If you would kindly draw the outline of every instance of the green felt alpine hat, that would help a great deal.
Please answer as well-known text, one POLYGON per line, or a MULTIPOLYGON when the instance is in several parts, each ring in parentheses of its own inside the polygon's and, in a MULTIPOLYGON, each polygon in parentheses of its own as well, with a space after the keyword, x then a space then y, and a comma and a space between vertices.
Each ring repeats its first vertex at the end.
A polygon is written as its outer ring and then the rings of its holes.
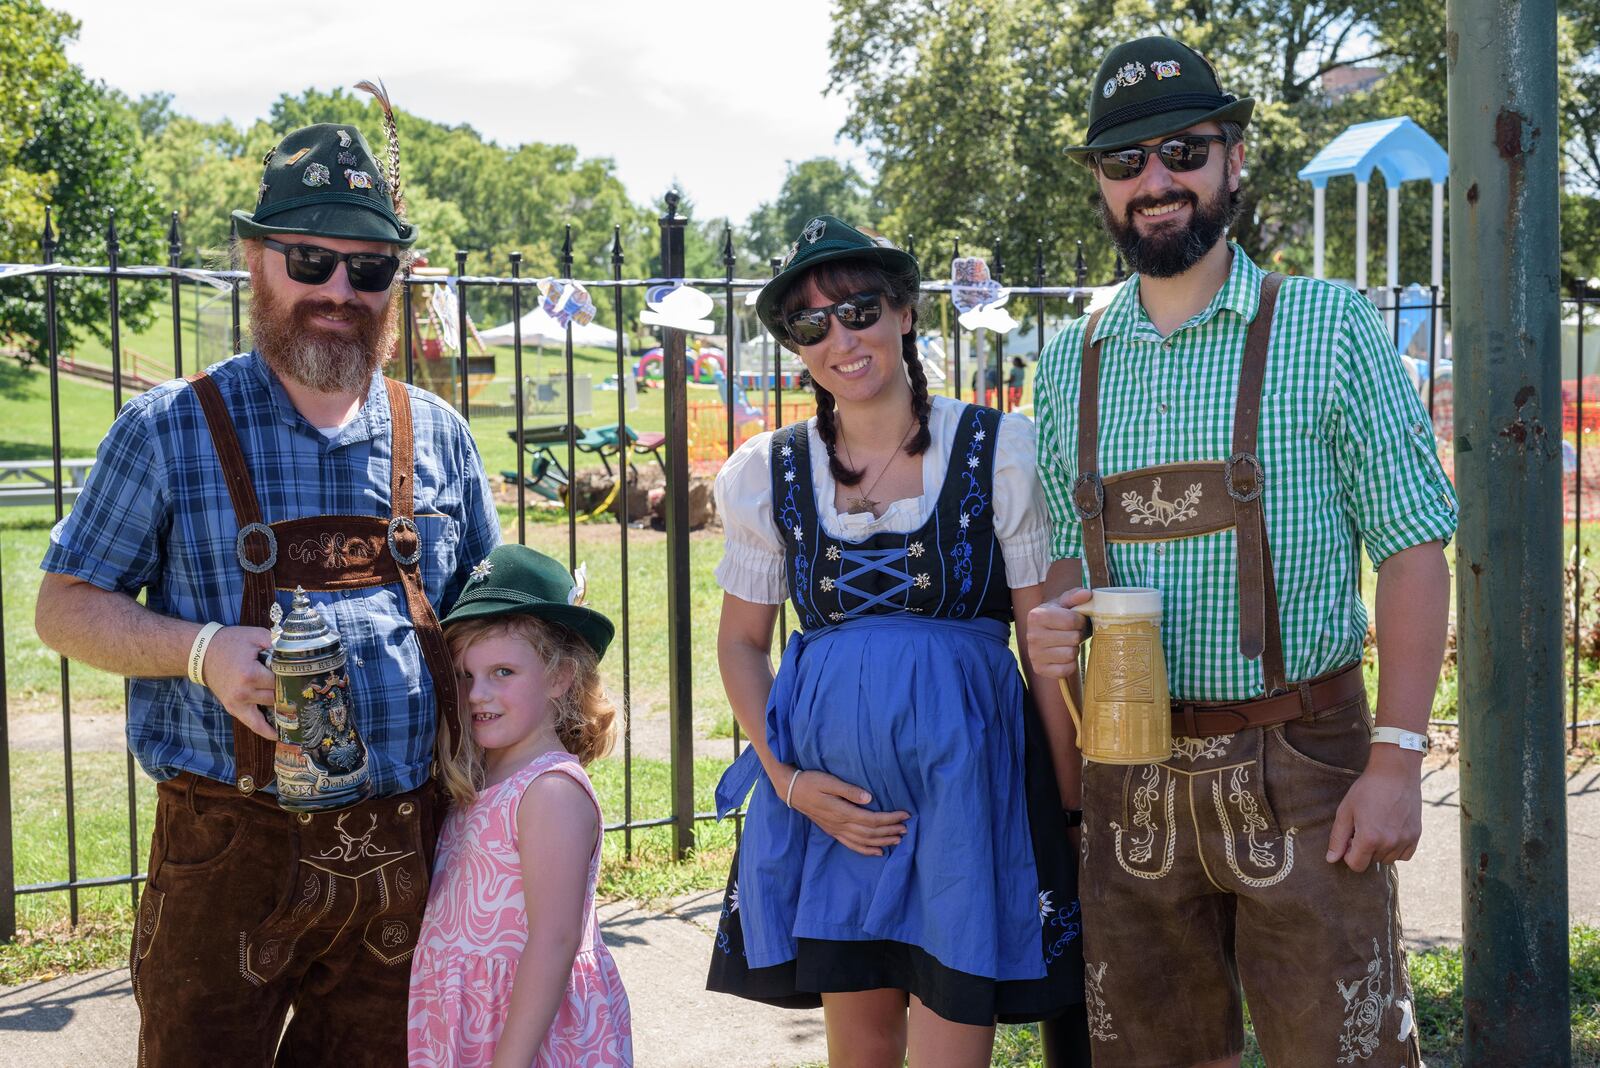
POLYGON ((412 245, 418 237, 416 227, 402 220, 396 213, 383 166, 377 160, 360 131, 349 125, 317 124, 291 132, 267 156, 254 212, 235 210, 232 214, 241 238, 260 238, 280 233, 412 245))
POLYGON ((779 272, 760 291, 756 306, 759 317, 776 338, 787 343, 788 332, 782 321, 782 305, 785 294, 812 268, 823 263, 846 259, 858 259, 872 262, 891 272, 904 272, 917 276, 920 285, 920 269, 916 259, 884 238, 871 236, 831 215, 820 215, 810 220, 786 252, 779 272))
POLYGON ((1087 167, 1094 153, 1124 147, 1173 134, 1200 123, 1230 121, 1246 126, 1253 112, 1254 100, 1221 92, 1212 65, 1196 51, 1167 36, 1150 36, 1116 46, 1107 54, 1098 71, 1093 89, 1086 143, 1066 149, 1068 155, 1087 167))
POLYGON ((601 658, 616 632, 610 618, 582 604, 584 590, 560 563, 548 556, 516 543, 499 546, 473 568, 465 589, 442 622, 445 627, 466 620, 525 614, 572 628, 601 658))

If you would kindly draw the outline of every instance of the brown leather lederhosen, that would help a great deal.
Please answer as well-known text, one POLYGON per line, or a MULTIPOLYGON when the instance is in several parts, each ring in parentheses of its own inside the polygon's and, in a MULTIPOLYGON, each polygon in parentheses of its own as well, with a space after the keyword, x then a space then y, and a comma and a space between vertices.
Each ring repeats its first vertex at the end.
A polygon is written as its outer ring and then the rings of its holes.
MULTIPOLYGON (((276 590, 341 591, 401 583, 424 662, 432 677, 439 722, 449 731, 452 748, 460 743, 456 711, 457 695, 450 653, 435 611, 427 600, 420 568, 422 546, 414 515, 414 446, 410 403, 403 384, 384 378, 391 415, 391 517, 357 516, 314 516, 265 524, 240 444, 217 385, 203 371, 188 378, 200 401, 225 478, 239 529, 235 550, 245 578, 240 625, 267 628, 276 590)), ((274 745, 234 719, 232 724, 238 789, 245 795, 272 781, 274 745)))
POLYGON ((1287 682, 1276 591, 1262 498, 1268 477, 1257 453, 1261 395, 1276 297, 1283 275, 1271 272, 1262 281, 1257 312, 1248 329, 1235 402, 1231 454, 1226 461, 1185 462, 1134 469, 1103 478, 1098 463, 1098 403, 1101 344, 1093 339, 1103 309, 1092 314, 1084 334, 1079 393, 1077 459, 1079 474, 1072 487, 1072 502, 1083 527, 1084 561, 1092 588, 1112 585, 1106 542, 1155 542, 1202 535, 1235 528, 1240 609, 1239 648, 1243 657, 1262 660, 1265 696, 1244 702, 1172 702, 1174 735, 1204 737, 1283 722, 1347 701, 1365 691, 1358 663, 1294 685, 1287 682))

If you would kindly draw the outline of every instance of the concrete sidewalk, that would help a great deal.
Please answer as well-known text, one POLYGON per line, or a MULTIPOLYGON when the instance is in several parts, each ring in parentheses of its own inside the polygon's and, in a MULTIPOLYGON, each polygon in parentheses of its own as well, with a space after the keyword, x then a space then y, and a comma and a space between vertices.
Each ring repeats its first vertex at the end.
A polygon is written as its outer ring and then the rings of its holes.
MULTIPOLYGON (((706 891, 679 899, 664 910, 645 910, 625 901, 608 904, 601 911, 605 939, 615 955, 633 1006, 637 1063, 646 1068, 700 1068, 705 1065, 788 1066, 826 1060, 821 1013, 780 1010, 706 992, 703 988, 721 891, 706 891)), ((88 1068, 132 1065, 136 1012, 125 970, 84 973, 55 980, 0 989, 0 1068, 88 1068)), ((1424 838, 1415 859, 1401 867, 1406 929, 1414 949, 1460 942, 1461 924, 1458 769, 1454 763, 1429 769, 1424 776, 1424 838)), ((1572 922, 1600 925, 1600 766, 1568 776, 1569 876, 1572 922)))

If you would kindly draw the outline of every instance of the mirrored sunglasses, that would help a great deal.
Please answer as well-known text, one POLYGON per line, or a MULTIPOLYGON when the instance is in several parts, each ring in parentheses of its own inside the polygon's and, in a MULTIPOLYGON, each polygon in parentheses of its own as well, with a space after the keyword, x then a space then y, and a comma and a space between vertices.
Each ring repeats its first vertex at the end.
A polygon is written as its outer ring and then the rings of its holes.
POLYGON ((1171 138, 1154 146, 1138 145, 1099 153, 1095 156, 1101 175, 1110 181, 1120 181, 1134 178, 1141 174, 1151 154, 1159 156, 1163 165, 1172 173, 1187 173, 1203 168, 1208 161, 1210 144, 1214 142, 1226 143, 1222 135, 1208 134, 1190 134, 1171 138))
POLYGON ((327 281, 341 261, 346 264, 347 276, 353 289, 365 292, 382 292, 389 288, 399 267, 399 257, 392 255, 368 252, 343 253, 310 244, 290 244, 263 238, 264 246, 285 256, 286 272, 291 280, 305 285, 320 285, 327 281))
POLYGON ((830 317, 837 320, 848 329, 857 331, 869 328, 880 319, 882 311, 881 294, 863 291, 831 305, 798 310, 786 316, 784 322, 790 338, 798 346, 811 346, 824 339, 830 328, 830 317))

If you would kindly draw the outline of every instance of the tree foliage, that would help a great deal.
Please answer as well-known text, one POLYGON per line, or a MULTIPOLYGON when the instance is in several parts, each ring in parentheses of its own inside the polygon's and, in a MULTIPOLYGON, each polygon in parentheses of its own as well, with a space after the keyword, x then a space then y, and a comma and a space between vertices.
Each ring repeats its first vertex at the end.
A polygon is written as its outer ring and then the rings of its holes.
MULTIPOLYGON (((105 262, 107 225, 114 213, 124 263, 149 262, 158 254, 164 232, 157 202, 141 164, 139 130, 134 110, 123 97, 92 80, 64 58, 63 45, 76 32, 77 24, 31 0, 5 0, 0 6, 0 54, 5 58, 6 93, 0 95, 0 253, 7 260, 32 261, 39 256, 45 207, 53 208, 52 228, 58 242, 54 255, 59 262, 105 262)), ((36 359, 47 354, 45 311, 40 281, 32 286, 12 285, 0 291, 0 342, 36 359)), ((107 283, 91 279, 59 279, 55 285, 61 343, 68 343, 74 331, 109 335, 110 311, 107 283)), ((138 328, 160 294, 150 285, 122 285, 119 311, 125 324, 138 328)))
MULTIPOLYGON (((845 131, 865 145, 876 167, 885 228, 899 240, 914 234, 925 263, 943 261, 957 238, 966 249, 1003 254, 1008 275, 1029 274, 1034 240, 1041 240, 1051 278, 1066 277, 1081 239, 1093 278, 1109 276, 1112 258, 1097 224, 1094 180, 1062 154, 1085 134, 1092 78, 1106 50, 1120 41, 1159 32, 1184 40, 1212 59, 1224 89, 1258 100, 1248 134, 1244 209, 1233 233, 1252 256, 1289 271, 1312 270, 1312 189, 1295 175, 1314 153, 1351 123, 1405 114, 1446 144, 1445 24, 1437 0, 1109 0, 1097 5, 1063 5, 1044 0, 839 0, 833 21, 831 90, 848 96, 851 109, 845 131), (1347 65, 1381 67, 1385 77, 1369 91, 1333 98, 1321 86, 1326 72, 1347 65)), ((1562 11, 1562 138, 1568 149, 1568 208, 1592 213, 1589 202, 1600 190, 1600 9, 1589 3, 1562 11)), ((1402 192, 1401 278, 1428 279, 1431 197, 1424 183, 1402 192)), ((1354 183, 1332 183, 1328 198, 1328 273, 1354 276, 1354 183)), ((1372 283, 1384 283, 1381 249, 1386 207, 1380 177, 1371 188, 1372 283)), ((1590 235, 1566 232, 1563 245, 1570 261, 1600 271, 1590 235)))

